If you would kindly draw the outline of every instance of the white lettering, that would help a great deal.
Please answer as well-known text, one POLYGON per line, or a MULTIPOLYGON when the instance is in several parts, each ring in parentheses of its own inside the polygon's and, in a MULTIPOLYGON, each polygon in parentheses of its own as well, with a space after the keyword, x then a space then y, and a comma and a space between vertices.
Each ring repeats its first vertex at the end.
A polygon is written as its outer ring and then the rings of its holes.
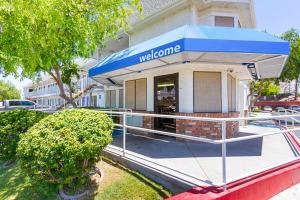
POLYGON ((147 59, 148 61, 152 59, 151 56, 151 54, 147 54, 147 59))
POLYGON ((158 53, 159 57, 163 57, 164 55, 164 51, 162 50, 161 49, 158 53))
POLYGON ((175 53, 179 53, 181 50, 181 46, 179 45, 174 45, 176 46, 166 48, 164 49, 157 50, 155 51, 156 50, 151 50, 151 53, 144 55, 140 56, 139 58, 140 62, 150 61, 150 60, 166 56, 171 55, 175 53))
POLYGON ((141 56, 139 57, 140 61, 141 62, 145 62, 146 60, 145 56, 141 56))
POLYGON ((175 53, 176 53, 180 52, 181 46, 180 45, 176 45, 174 48, 175 53))

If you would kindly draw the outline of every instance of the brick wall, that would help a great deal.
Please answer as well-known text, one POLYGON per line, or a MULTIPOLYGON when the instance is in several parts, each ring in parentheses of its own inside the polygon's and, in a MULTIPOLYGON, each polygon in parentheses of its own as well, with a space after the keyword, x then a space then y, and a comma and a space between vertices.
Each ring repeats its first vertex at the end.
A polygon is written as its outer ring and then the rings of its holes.
MULTIPOLYGON (((216 139, 221 139, 221 122, 209 122, 192 120, 188 120, 176 119, 176 133, 179 134, 187 135, 205 138, 216 139)), ((230 112, 228 113, 176 113, 176 115, 185 116, 203 117, 216 118, 228 118, 239 117, 239 112, 230 112)), ((227 138, 233 137, 239 130, 239 122, 226 122, 227 138)), ((143 123, 142 127, 149 129, 154 129, 154 117, 143 117, 143 123)), ((145 134, 145 132, 134 130, 128 130, 129 132, 137 134, 145 134)), ((150 112, 142 112, 145 113, 152 113, 150 112)), ((122 118, 121 121, 122 123, 122 118)))
MULTIPOLYGON (((198 121, 194 120, 187 120, 177 119, 176 122, 176 130, 177 134, 181 134, 185 135, 214 139, 221 139, 221 133, 222 131, 221 122, 198 121)), ((230 112, 228 113, 177 113, 177 115, 184 116, 202 117, 217 118, 228 118, 239 117, 239 112, 230 112)), ((230 138, 234 136, 239 130, 239 122, 226 122, 226 128, 227 138, 230 138)))

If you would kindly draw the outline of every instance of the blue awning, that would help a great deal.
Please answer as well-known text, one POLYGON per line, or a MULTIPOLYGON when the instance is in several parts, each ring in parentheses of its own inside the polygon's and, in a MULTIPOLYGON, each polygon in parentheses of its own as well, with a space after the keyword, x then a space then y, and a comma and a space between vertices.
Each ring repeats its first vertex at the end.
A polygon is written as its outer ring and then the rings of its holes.
MULTIPOLYGON (((218 27, 196 26, 192 26, 186 25, 134 46, 114 54, 102 60, 89 70, 89 76, 93 77, 98 75, 105 74, 125 68, 129 69, 132 66, 137 65, 181 53, 188 52, 216 53, 249 54, 261 56, 269 55, 269 57, 286 55, 283 59, 286 59, 290 52, 289 43, 283 40, 266 33, 251 29, 218 27)), ((239 60, 236 62, 249 62, 246 60, 239 60)), ((280 62, 280 66, 285 63, 280 62)), ((253 61, 253 58, 248 60, 253 61)), ((219 62, 223 60, 218 60, 219 62)))

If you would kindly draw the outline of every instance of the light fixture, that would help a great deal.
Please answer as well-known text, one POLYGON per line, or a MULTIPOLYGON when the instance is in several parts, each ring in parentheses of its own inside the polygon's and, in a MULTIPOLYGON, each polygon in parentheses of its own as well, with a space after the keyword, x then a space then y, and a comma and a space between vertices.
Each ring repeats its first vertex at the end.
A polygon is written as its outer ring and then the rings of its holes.
POLYGON ((230 68, 228 69, 227 70, 228 73, 233 73, 234 71, 234 69, 230 68))
POLYGON ((189 60, 184 60, 182 63, 184 64, 192 62, 189 60))
POLYGON ((255 80, 258 80, 258 77, 256 68, 254 63, 244 63, 244 65, 247 65, 247 68, 252 76, 255 80))

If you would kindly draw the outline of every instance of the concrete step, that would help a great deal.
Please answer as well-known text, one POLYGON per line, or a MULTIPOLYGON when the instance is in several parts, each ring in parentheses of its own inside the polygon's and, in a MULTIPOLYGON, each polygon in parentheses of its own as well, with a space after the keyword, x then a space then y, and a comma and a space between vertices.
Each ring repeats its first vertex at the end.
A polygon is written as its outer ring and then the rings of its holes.
POLYGON ((121 156, 122 154, 122 149, 113 147, 107 147, 103 152, 104 155, 110 159, 125 166, 129 168, 137 171, 154 181, 162 185, 169 190, 174 194, 177 194, 188 190, 198 185, 210 186, 209 184, 194 177, 190 176, 169 168, 145 159, 140 155, 132 155, 135 153, 126 153, 125 157, 121 156))

